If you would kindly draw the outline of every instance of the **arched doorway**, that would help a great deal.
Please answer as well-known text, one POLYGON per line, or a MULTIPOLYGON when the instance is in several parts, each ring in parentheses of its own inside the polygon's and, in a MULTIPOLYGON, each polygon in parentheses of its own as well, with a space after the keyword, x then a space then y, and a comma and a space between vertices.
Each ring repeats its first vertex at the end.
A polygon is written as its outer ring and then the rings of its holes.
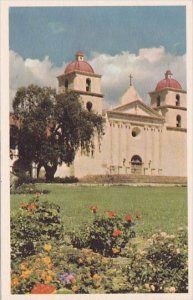
POLYGON ((132 155, 131 162, 131 174, 138 174, 138 175, 142 174, 142 160, 140 156, 138 155, 134 155, 133 157, 132 155))

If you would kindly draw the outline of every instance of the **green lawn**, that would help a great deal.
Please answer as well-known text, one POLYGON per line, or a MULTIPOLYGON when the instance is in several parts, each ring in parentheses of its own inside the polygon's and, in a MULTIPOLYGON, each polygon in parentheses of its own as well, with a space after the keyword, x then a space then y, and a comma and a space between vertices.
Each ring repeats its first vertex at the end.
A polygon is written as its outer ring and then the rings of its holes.
MULTIPOLYGON (((47 185, 43 184, 41 185, 37 185, 37 187, 50 190, 51 193, 41 197, 60 205, 62 218, 65 225, 68 230, 78 227, 85 222, 92 220, 93 216, 89 209, 91 205, 95 205, 100 209, 99 214, 108 210, 112 210, 122 215, 129 213, 132 214, 137 211, 142 214, 142 219, 137 222, 137 233, 144 237, 148 236, 158 230, 166 231, 169 233, 175 233, 179 226, 187 226, 187 189, 184 187, 154 187, 104 186, 85 187, 77 186, 69 186, 57 184, 53 184, 47 185)), ((18 209, 20 202, 25 202, 33 196, 31 195, 11 195, 11 211, 18 209)))

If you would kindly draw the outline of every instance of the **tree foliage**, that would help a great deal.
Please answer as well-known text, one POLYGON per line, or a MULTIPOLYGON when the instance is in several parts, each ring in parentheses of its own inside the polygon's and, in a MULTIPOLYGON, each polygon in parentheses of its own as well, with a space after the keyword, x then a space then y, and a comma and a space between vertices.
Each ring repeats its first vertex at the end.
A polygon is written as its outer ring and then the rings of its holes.
POLYGON ((95 149, 95 135, 99 140, 99 146, 103 131, 103 121, 102 116, 95 114, 84 109, 81 103, 81 99, 77 93, 71 91, 61 95, 56 95, 56 91, 46 87, 42 88, 34 85, 29 85, 31 86, 19 88, 13 102, 14 114, 20 119, 17 138, 19 154, 19 159, 23 161, 27 164, 34 162, 38 165, 38 170, 42 166, 45 168, 47 180, 52 180, 57 169, 57 166, 63 163, 70 165, 73 161, 78 150, 80 149, 86 154, 93 154, 95 149))

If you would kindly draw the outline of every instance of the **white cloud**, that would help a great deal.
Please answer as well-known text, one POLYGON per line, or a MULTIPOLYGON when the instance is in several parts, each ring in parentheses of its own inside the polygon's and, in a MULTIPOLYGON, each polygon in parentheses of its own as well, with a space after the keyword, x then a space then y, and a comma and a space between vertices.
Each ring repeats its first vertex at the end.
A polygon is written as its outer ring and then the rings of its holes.
MULTIPOLYGON (((89 62, 94 68, 95 72, 102 75, 102 91, 105 97, 105 105, 117 105, 121 96, 125 91, 129 85, 129 75, 132 74, 133 78, 133 84, 146 103, 150 102, 148 92, 152 91, 155 89, 157 82, 163 78, 167 68, 171 69, 174 78, 178 80, 182 85, 185 90, 186 88, 186 56, 176 56, 166 52, 164 48, 160 46, 159 48, 143 49, 139 50, 138 54, 134 54, 127 51, 115 55, 103 54, 94 52, 92 54, 92 58, 89 62)), ((60 67, 55 67, 48 57, 46 57, 42 60, 28 58, 24 60, 22 57, 13 51, 10 51, 10 97, 12 100, 18 87, 22 86, 26 86, 32 83, 42 86, 50 86, 56 88, 57 84, 56 76, 62 74, 64 71, 65 63, 60 67)))
POLYGON ((123 52, 113 56, 107 54, 93 53, 90 62, 96 72, 102 75, 102 87, 105 98, 107 104, 118 104, 119 99, 122 95, 129 85, 129 75, 132 74, 133 78, 133 84, 146 103, 149 103, 149 97, 148 92, 155 90, 158 81, 164 78, 164 74, 167 69, 171 69, 174 78, 179 81, 184 89, 186 89, 186 55, 180 56, 176 56, 166 52, 164 48, 160 46, 159 48, 140 49, 137 55, 135 54, 127 52, 123 52))
POLYGON ((28 58, 25 60, 18 54, 11 50, 10 53, 10 101, 12 101, 18 88, 22 86, 27 86, 31 84, 36 84, 42 86, 49 86, 53 88, 57 88, 57 81, 56 76, 57 76, 64 72, 64 63, 62 67, 55 67, 52 63, 47 56, 41 61, 37 59, 32 59, 28 58))

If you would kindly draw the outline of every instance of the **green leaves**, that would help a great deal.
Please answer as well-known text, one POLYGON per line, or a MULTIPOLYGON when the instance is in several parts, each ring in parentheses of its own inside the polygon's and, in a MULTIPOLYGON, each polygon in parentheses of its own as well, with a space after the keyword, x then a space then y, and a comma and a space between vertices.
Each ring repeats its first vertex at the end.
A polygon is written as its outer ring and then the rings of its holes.
POLYGON ((11 215, 11 255, 13 259, 25 257, 36 253, 38 249, 38 245, 48 240, 55 240, 56 242, 62 238, 63 238, 63 226, 59 214, 61 209, 57 205, 44 201, 34 198, 27 204, 22 205, 20 209, 17 214, 11 215))
POLYGON ((14 114, 18 117, 19 121, 18 131, 15 127, 11 129, 11 145, 18 146, 19 154, 19 159, 29 166, 34 162, 40 167, 43 166, 46 172, 46 180, 52 181, 58 165, 65 163, 69 166, 73 161, 79 148, 86 154, 93 153, 95 148, 94 137, 97 134, 100 146, 100 140, 103 134, 103 118, 91 112, 87 112, 81 105, 81 100, 78 94, 71 91, 61 95, 56 95, 56 91, 46 87, 41 88, 35 85, 31 85, 26 88, 20 88, 17 92, 13 102, 14 114))

